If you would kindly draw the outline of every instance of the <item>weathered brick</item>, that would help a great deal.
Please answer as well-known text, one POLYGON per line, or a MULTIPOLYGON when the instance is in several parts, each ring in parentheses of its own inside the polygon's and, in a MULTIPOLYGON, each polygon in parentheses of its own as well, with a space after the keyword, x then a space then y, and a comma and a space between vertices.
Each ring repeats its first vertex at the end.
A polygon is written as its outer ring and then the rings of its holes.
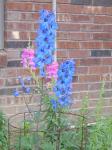
POLYGON ((79 84, 74 83, 73 85, 73 89, 75 92, 78 91, 84 91, 88 90, 88 84, 81 84, 77 83, 79 84))
POLYGON ((52 9, 52 5, 50 4, 35 4, 34 6, 34 10, 37 11, 41 9, 45 9, 50 10, 52 9))
POLYGON ((93 39, 96 40, 107 40, 111 41, 112 39, 112 33, 94 33, 93 35, 93 39))
POLYGON ((94 23, 103 24, 111 24, 112 22, 112 16, 105 16, 105 17, 101 15, 102 16, 94 16, 94 23))
POLYGON ((12 10, 25 11, 32 11, 32 3, 24 3, 20 2, 22 3, 18 2, 7 2, 6 5, 6 9, 8 10, 12 10))
POLYGON ((72 18, 72 22, 78 22, 82 23, 91 22, 92 20, 91 16, 87 15, 72 15, 71 18, 72 18))
POLYGON ((7 65, 7 53, 3 51, 1 51, 0 54, 0 68, 6 67, 7 65))
POLYGON ((80 27, 81 31, 89 33, 86 31, 93 32, 101 32, 102 30, 102 33, 104 29, 103 26, 96 24, 80 24, 80 27))
POLYGON ((112 49, 112 41, 109 41, 105 42, 104 40, 103 44, 103 48, 106 49, 112 49))
POLYGON ((86 42, 80 42, 80 48, 83 49, 101 49, 103 47, 103 43, 98 41, 87 41, 89 42, 84 41, 86 42))
MULTIPOLYGON (((80 75, 79 77, 79 81, 82 82, 96 82, 100 81, 100 76, 98 75, 80 75)), ((91 73, 94 73, 95 72, 96 74, 95 70, 94 72, 91 73)), ((98 72, 97 71, 97 73, 98 73, 98 72)))
POLYGON ((60 4, 64 3, 63 4, 67 3, 67 4, 71 2, 71 0, 57 0, 57 3, 62 3, 60 4))
POLYGON ((22 22, 24 23, 20 22, 7 22, 6 27, 7 30, 17 31, 15 30, 20 31, 27 31, 32 30, 32 24, 30 23, 26 23, 22 22))
POLYGON ((93 59, 89 58, 85 58, 87 59, 81 59, 80 61, 80 65, 83 66, 88 66, 101 65, 102 61, 100 58, 91 58, 93 59))
POLYGON ((85 33, 81 32, 83 33, 79 32, 80 33, 76 32, 77 33, 73 32, 66 32, 62 31, 64 32, 58 32, 57 37, 58 39, 63 40, 69 40, 76 41, 74 40, 80 41, 91 40, 92 39, 91 34, 92 33, 85 33))
POLYGON ((62 31, 80 31, 80 28, 81 24, 74 24, 74 25, 67 23, 69 24, 65 23, 67 24, 63 23, 59 23, 59 30, 62 31))
POLYGON ((108 73, 109 71, 109 67, 107 66, 94 66, 96 67, 92 66, 94 67, 89 67, 89 73, 92 74, 97 74, 108 73))
POLYGON ((5 84, 5 79, 1 78, 3 79, 0 78, 0 87, 3 87, 5 84))
POLYGON ((90 56, 90 52, 86 50, 69 50, 69 57, 72 58, 82 58, 83 55, 83 58, 88 57, 90 56))
POLYGON ((15 68, 10 68, 12 69, 9 68, 5 70, 6 75, 7 79, 9 77, 16 77, 17 75, 17 69, 15 68))
POLYGON ((81 74, 88 74, 88 67, 84 67, 86 66, 84 64, 82 68, 82 65, 80 68, 80 66, 76 68, 76 74, 80 75, 81 74))
POLYGON ((57 53, 57 57, 60 58, 64 58, 62 57, 66 58, 70 56, 69 55, 66 49, 64 50, 58 50, 57 53))
POLYGON ((112 65, 112 58, 103 58, 102 60, 102 64, 105 65, 112 65))
POLYGON ((112 24, 108 25, 102 25, 103 31, 106 32, 112 32, 112 24))
POLYGON ((79 47, 79 42, 75 42, 67 41, 58 41, 58 48, 61 49, 76 49, 74 48, 78 49, 79 47))

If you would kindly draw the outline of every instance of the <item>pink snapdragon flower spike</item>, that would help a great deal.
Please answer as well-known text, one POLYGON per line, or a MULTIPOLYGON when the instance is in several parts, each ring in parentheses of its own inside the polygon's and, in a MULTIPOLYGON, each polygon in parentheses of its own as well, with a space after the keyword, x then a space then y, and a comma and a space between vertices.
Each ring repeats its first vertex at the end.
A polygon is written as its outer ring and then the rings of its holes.
POLYGON ((57 62, 53 62, 51 65, 47 65, 46 70, 47 78, 51 78, 49 79, 53 78, 57 79, 58 66, 59 66, 57 62))
POLYGON ((22 50, 21 59, 22 59, 21 62, 24 68, 28 68, 28 67, 32 69, 33 70, 37 69, 35 67, 35 63, 33 62, 34 56, 35 54, 34 49, 29 48, 25 48, 22 50))

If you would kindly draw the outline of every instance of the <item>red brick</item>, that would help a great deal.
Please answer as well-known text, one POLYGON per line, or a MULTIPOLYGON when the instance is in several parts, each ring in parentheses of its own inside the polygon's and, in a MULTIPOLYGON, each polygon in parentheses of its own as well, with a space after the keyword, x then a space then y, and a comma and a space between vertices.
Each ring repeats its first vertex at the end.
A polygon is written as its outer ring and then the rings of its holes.
POLYGON ((110 7, 105 7, 106 14, 108 15, 112 15, 112 8, 110 7))
POLYGON ((94 99, 98 99, 99 95, 99 91, 92 91, 90 92, 89 93, 89 99, 92 99, 90 100, 94 99))
POLYGON ((71 5, 58 5, 57 10, 57 12, 62 13, 71 13, 71 5))
POLYGON ((80 75, 79 78, 79 82, 86 82, 84 83, 89 82, 96 82, 100 81, 100 76, 98 75, 80 75))
POLYGON ((91 22, 92 20, 91 16, 87 15, 73 15, 71 16, 72 22, 81 22, 79 23, 91 22))
POLYGON ((30 33, 31 39, 31 40, 35 40, 36 36, 37 38, 37 33, 36 32, 32 32, 30 33))
POLYGON ((39 26, 38 24, 34 24, 34 28, 33 26, 34 32, 36 29, 36 32, 39 26))
POLYGON ((26 3, 22 2, 24 3, 20 2, 22 3, 18 2, 7 2, 6 4, 6 8, 7 10, 11 10, 12 12, 12 10, 25 11, 32 11, 32 3, 26 3))
POLYGON ((88 90, 88 84, 82 84, 76 83, 78 84, 74 83, 73 86, 73 91, 76 91, 74 92, 79 91, 84 91, 88 90))
POLYGON ((32 24, 30 23, 26 23, 22 22, 24 23, 20 22, 7 22, 6 27, 6 29, 14 31, 14 30, 21 31, 27 31, 32 30, 32 24))
POLYGON ((76 49, 74 48, 78 49, 79 47, 79 42, 75 42, 67 41, 58 41, 58 48, 61 49, 76 49))
POLYGON ((7 65, 7 53, 2 51, 0 53, 0 68, 6 67, 7 65))
POLYGON ((69 55, 67 51, 68 50, 58 50, 57 53, 57 57, 60 58, 64 58, 62 57, 66 58, 70 56, 69 55))
MULTIPOLYGON (((106 32, 112 32, 112 24, 108 25, 102 25, 103 31, 106 32)), ((101 26, 101 25, 100 24, 100 26, 101 26)))
POLYGON ((103 48, 106 49, 112 49, 112 41, 108 42, 109 41, 105 42, 104 40, 103 44, 103 48))
POLYGON ((94 90, 100 90, 101 86, 101 83, 93 83, 88 85, 88 89, 93 91, 94 90))
POLYGON ((69 57, 72 58, 82 58, 83 55, 83 59, 85 57, 89 57, 90 56, 90 52, 86 50, 69 50, 69 57))
POLYGON ((76 32, 58 32, 57 37, 59 38, 57 39, 66 40, 75 40, 79 41, 77 40, 81 41, 80 40, 84 41, 87 40, 91 40, 91 33, 85 33, 81 32, 83 33, 79 32, 74 33, 76 32))
POLYGON ((59 13, 66 13, 79 14, 92 14, 92 10, 91 7, 82 6, 78 5, 71 5, 67 4, 63 5, 65 4, 60 5, 62 4, 58 5, 57 10, 59 13))
POLYGON ((67 24, 63 23, 59 23, 59 31, 80 31, 80 28, 81 24, 71 24, 67 23, 69 24, 65 23, 67 24))
POLYGON ((93 42, 89 41, 91 42, 80 42, 80 47, 83 49, 102 49, 103 45, 103 43, 102 42, 92 41, 93 42))
MULTIPOLYGON (((33 20, 35 20, 35 21, 39 19, 39 13, 35 12, 37 13, 33 13, 32 16, 33 20)), ((36 23, 37 25, 37 22, 36 23)))
POLYGON ((34 10, 37 11, 43 9, 51 10, 52 9, 52 5, 50 4, 35 4, 34 6, 34 10))
POLYGON ((62 3, 60 4, 65 3, 63 4, 67 3, 70 3, 72 1, 70 0, 57 0, 57 3, 62 3))
MULTIPOLYGON (((76 74, 88 74, 88 67, 83 66, 85 67, 80 67, 80 66, 76 68, 76 74)), ((76 64, 76 66, 77 66, 77 65, 76 64)))
POLYGON ((112 58, 103 58, 102 60, 102 64, 105 65, 112 65, 112 58))
POLYGON ((20 38, 18 39, 23 40, 28 40, 29 38, 29 33, 27 32, 19 32, 20 38))
POLYGON ((3 87, 5 84, 5 79, 0 79, 0 87, 3 87))
POLYGON ((80 65, 83 66, 89 66, 100 65, 102 62, 103 61, 99 58, 87 58, 85 59, 81 59, 80 61, 80 65))
POLYGON ((95 31, 93 32, 99 32, 103 31, 103 26, 96 24, 80 24, 81 28, 80 26, 81 30, 82 31, 87 32, 87 31, 91 32, 95 31))
POLYGON ((26 69, 21 68, 17 68, 16 70, 17 74, 17 76, 21 76, 19 75, 23 76, 26 76, 31 75, 29 71, 26 69))
POLYGON ((94 33, 93 35, 93 39, 96 40, 112 40, 112 33, 105 33, 101 32, 103 33, 94 33))
POLYGON ((92 12, 95 16, 96 14, 99 15, 105 15, 106 13, 106 7, 97 6, 99 7, 94 7, 92 8, 92 12))
POLYGON ((106 17, 102 16, 94 16, 94 23, 103 24, 111 24, 112 22, 112 16, 104 16, 106 17))
MULTIPOLYGON (((38 18, 39 20, 39 13, 37 12, 27 12, 29 13, 25 12, 22 11, 17 13, 21 14, 20 15, 19 20, 21 21, 31 21, 35 23, 36 22, 37 23, 38 18)), ((14 19, 14 21, 15 21, 15 20, 14 19)), ((30 23, 32 22, 29 22, 30 23)), ((27 23, 28 23, 28 22, 27 22, 27 23)))
POLYGON ((67 14, 69 13, 65 14, 57 14, 57 22, 63 22, 66 23, 64 22, 69 23, 72 21, 71 14, 67 14))
POLYGON ((18 49, 12 50, 14 49, 10 50, 12 49, 8 50, 7 49, 7 54, 8 60, 12 59, 16 59, 14 60, 19 59, 20 59, 20 51, 18 49))
POLYGON ((17 75, 17 68, 10 68, 9 70, 9 67, 6 71, 6 77, 16 77, 17 75))
POLYGON ((7 11, 7 13, 5 15, 5 20, 7 21, 11 20, 9 21, 16 21, 14 20, 18 21, 21 20, 21 13, 23 12, 17 11, 7 11))
POLYGON ((92 74, 97 74, 108 73, 109 71, 109 67, 107 66, 96 66, 94 67, 89 67, 89 73, 92 74))

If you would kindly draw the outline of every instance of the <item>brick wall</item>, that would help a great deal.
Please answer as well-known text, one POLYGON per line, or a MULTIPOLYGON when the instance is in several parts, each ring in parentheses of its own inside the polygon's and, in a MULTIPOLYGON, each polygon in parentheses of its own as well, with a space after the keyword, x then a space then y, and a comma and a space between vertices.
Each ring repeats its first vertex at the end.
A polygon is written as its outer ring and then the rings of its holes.
MULTIPOLYGON (((99 0, 99 4, 94 0, 93 3, 89 3, 92 1, 84 0, 57 0, 57 21, 59 24, 59 29, 57 34, 58 56, 58 60, 63 60, 67 58, 75 58, 77 66, 76 69, 76 74, 74 78, 73 88, 74 88, 73 94, 74 98, 74 103, 71 108, 76 110, 79 108, 82 98, 88 93, 90 99, 89 103, 90 107, 90 110, 93 110, 96 105, 98 98, 99 90, 101 81, 100 80, 104 75, 107 79, 105 87, 106 91, 105 96, 105 101, 104 114, 112 114, 112 84, 111 80, 112 64, 112 7, 107 7, 112 5, 110 0, 108 0, 106 4, 103 0, 99 0)), ((36 36, 35 32, 38 27, 37 23, 38 15, 38 10, 42 8, 48 9, 52 9, 51 0, 7 0, 5 6, 5 48, 7 52, 7 66, 0 69, 0 109, 4 110, 8 115, 14 114, 24 110, 24 102, 23 98, 19 98, 15 99, 11 95, 13 90, 18 84, 16 77, 21 74, 26 75, 26 73, 22 69, 20 65, 20 57, 19 59, 20 49, 28 45, 28 39, 30 34, 32 41, 36 36)), ((35 105, 36 98, 30 103, 35 105)))

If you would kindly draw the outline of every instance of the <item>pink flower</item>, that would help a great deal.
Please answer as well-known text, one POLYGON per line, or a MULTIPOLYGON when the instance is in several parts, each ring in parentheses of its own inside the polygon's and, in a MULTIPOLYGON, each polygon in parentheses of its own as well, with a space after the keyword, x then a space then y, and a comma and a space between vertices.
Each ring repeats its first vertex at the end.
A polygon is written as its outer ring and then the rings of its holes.
POLYGON ((24 68, 28 68, 29 67, 34 70, 37 69, 35 67, 35 63, 33 62, 34 54, 35 54, 34 49, 24 48, 22 52, 21 59, 22 59, 21 62, 22 63, 24 68))
POLYGON ((57 62, 53 62, 51 65, 47 65, 46 70, 48 79, 49 78, 53 78, 57 79, 57 75, 58 67, 58 63, 57 62))

